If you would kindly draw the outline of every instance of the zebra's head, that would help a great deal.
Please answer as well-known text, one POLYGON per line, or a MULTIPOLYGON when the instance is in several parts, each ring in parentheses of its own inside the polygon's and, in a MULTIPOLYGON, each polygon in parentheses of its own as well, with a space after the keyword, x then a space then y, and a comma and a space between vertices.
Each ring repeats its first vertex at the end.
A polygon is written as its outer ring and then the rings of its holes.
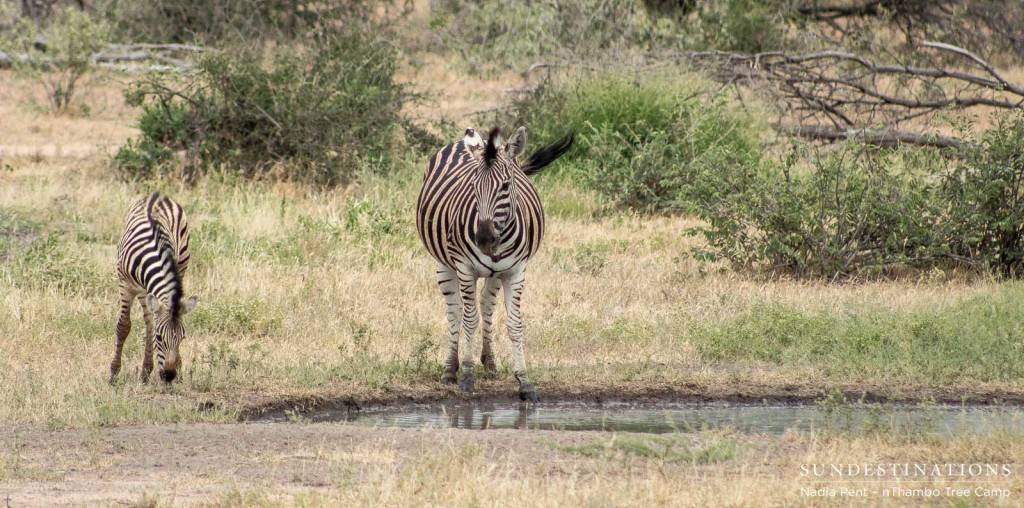
POLYGON ((477 164, 477 177, 474 186, 477 208, 477 222, 474 234, 474 241, 484 255, 492 255, 502 233, 513 216, 515 202, 512 198, 515 194, 514 172, 521 170, 518 158, 525 150, 527 138, 525 127, 516 130, 508 142, 503 144, 500 138, 500 129, 495 127, 490 132, 485 143, 473 129, 467 129, 465 143, 477 164))
POLYGON ((155 318, 154 343, 159 375, 162 380, 170 384, 176 377, 182 363, 178 348, 186 336, 181 317, 194 309, 198 302, 198 297, 194 294, 184 305, 178 304, 181 308, 177 311, 172 310, 167 304, 155 296, 151 294, 146 296, 148 308, 155 311, 155 318))
POLYGON ((525 151, 527 143, 526 127, 519 127, 506 143, 502 143, 499 127, 494 127, 489 133, 485 143, 472 128, 466 130, 463 142, 477 165, 477 176, 474 186, 477 209, 477 221, 473 239, 483 254, 492 255, 498 244, 501 234, 515 215, 516 198, 517 194, 515 174, 522 173, 529 176, 535 174, 568 151, 574 141, 574 134, 570 133, 561 139, 536 151, 524 162, 520 162, 520 157, 525 151))

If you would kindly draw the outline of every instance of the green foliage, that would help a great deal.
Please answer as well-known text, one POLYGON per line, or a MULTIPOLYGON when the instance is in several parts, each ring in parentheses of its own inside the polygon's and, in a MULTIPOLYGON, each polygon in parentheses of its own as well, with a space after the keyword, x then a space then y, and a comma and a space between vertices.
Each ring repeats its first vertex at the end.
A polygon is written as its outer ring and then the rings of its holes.
POLYGON ((148 177, 154 169, 167 172, 173 165, 172 153, 182 151, 187 155, 183 175, 186 179, 215 168, 247 178, 274 178, 334 186, 351 180, 357 170, 367 164, 381 165, 404 147, 401 135, 421 133, 402 118, 401 107, 411 97, 393 80, 398 56, 379 26, 347 26, 336 33, 332 32, 317 38, 308 48, 285 47, 266 57, 258 51, 243 49, 210 54, 199 61, 196 75, 182 86, 163 76, 152 76, 137 82, 126 96, 130 103, 143 106, 139 121, 141 136, 121 149, 113 161, 128 177, 148 177))
POLYGON ((490 0, 471 2, 443 0, 431 10, 430 26, 443 48, 459 54, 472 71, 488 71, 494 68, 524 70, 538 58, 556 56, 575 59, 606 57, 609 53, 619 49, 663 46, 678 38, 674 23, 660 23, 649 15, 641 3, 630 0, 581 0, 569 2, 509 2, 490 0))
MULTIPOLYGON (((101 51, 111 39, 111 33, 107 25, 76 9, 64 9, 54 21, 44 28, 25 19, 16 25, 12 35, 2 49, 28 55, 28 60, 16 62, 18 70, 40 83, 45 88, 49 108, 58 113, 69 113, 73 104, 80 96, 80 91, 91 83, 90 77, 96 66, 92 56, 101 51), (45 52, 36 48, 36 41, 45 41, 45 52)), ((88 113, 89 107, 82 104, 81 113, 88 113)))
POLYGON ((566 161, 574 161, 578 176, 615 206, 639 211, 672 212, 686 209, 688 204, 687 189, 696 174, 707 172, 739 172, 758 163, 760 149, 753 118, 730 110, 722 96, 706 97, 693 78, 686 76, 647 76, 627 77, 615 74, 600 74, 578 81, 549 81, 527 96, 512 104, 503 123, 529 126, 532 143, 541 144, 552 141, 571 128, 578 132, 578 145, 564 157, 566 161))
POLYGON ((783 164, 754 164, 722 170, 712 167, 704 168, 690 190, 697 214, 707 225, 695 229, 707 240, 707 248, 697 249, 698 258, 705 260, 726 259, 740 267, 766 267, 772 270, 785 270, 799 276, 835 278, 856 275, 870 275, 891 265, 933 262, 945 252, 945 226, 931 175, 941 172, 945 163, 937 153, 919 150, 882 150, 851 144, 831 153, 811 158, 812 168, 802 173, 795 171, 795 156, 783 164))
POLYGON ((806 158, 795 153, 785 162, 702 168, 686 191, 695 212, 706 224, 693 230, 705 238, 707 246, 694 250, 701 261, 728 260, 733 266, 786 272, 797 276, 833 279, 882 275, 903 267, 927 268, 958 263, 1005 277, 1020 277, 1024 252, 1024 117, 1018 114, 996 116, 993 127, 955 152, 944 153, 916 148, 880 149, 849 143, 829 153, 810 157, 811 169, 800 172, 795 161, 806 158))
POLYGON ((791 2, 784 0, 726 0, 722 2, 715 2, 702 10, 690 26, 703 36, 698 45, 719 50, 752 53, 783 49, 785 42, 785 17, 791 13, 791 2))
POLYGON ((292 39, 313 28, 348 19, 368 19, 374 15, 374 2, 318 2, 310 0, 154 0, 143 2, 128 0, 110 0, 98 8, 122 40, 157 43, 193 43, 214 45, 231 42, 292 39))
POLYGON ((968 144, 960 154, 961 162, 945 175, 941 188, 942 195, 949 209, 950 223, 954 228, 950 242, 952 252, 978 265, 989 268, 1003 276, 1024 276, 1024 166, 1024 115, 1016 114, 1011 116, 996 116, 994 125, 986 131, 979 142, 968 144))

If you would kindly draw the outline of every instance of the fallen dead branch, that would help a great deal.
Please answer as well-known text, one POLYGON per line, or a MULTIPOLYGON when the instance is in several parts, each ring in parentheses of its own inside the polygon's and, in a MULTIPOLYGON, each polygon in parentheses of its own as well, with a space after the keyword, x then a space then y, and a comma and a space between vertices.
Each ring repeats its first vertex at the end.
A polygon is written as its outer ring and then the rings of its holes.
POLYGON ((960 141, 950 137, 901 129, 901 125, 914 120, 926 121, 944 111, 986 107, 1002 109, 1021 109, 1024 104, 1024 86, 1012 82, 977 54, 960 47, 936 42, 922 42, 921 47, 954 55, 964 61, 965 67, 916 66, 911 64, 880 62, 858 54, 840 51, 821 51, 803 54, 772 52, 753 54, 718 51, 688 52, 679 54, 680 59, 701 70, 708 76, 723 83, 740 84, 764 94, 777 105, 783 130, 805 137, 824 140, 858 139, 875 144, 888 145, 899 143, 944 147, 957 145, 960 141), (870 130, 864 126, 882 126, 870 130))
MULTIPOLYGON (((208 48, 182 44, 113 44, 92 56, 92 61, 100 67, 131 72, 142 70, 155 70, 177 72, 189 70, 192 66, 187 56, 212 51, 208 48), (154 62, 149 65, 142 65, 138 62, 154 62)), ((29 65, 41 68, 61 68, 67 65, 66 60, 50 57, 39 57, 27 54, 9 55, 0 51, 0 69, 10 68, 15 65, 29 65)))

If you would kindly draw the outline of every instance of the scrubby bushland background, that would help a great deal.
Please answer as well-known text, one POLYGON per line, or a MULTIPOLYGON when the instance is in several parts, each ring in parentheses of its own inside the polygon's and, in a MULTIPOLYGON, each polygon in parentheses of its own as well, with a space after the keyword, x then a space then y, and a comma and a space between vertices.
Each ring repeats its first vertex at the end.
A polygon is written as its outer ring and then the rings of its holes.
MULTIPOLYGON (((262 2, 65 2, 3 3, 0 21, 11 63, 43 84, 54 112, 68 114, 78 90, 96 74, 97 56, 134 43, 192 48, 185 66, 130 76, 125 100, 139 108, 139 135, 120 147, 111 167, 127 179, 175 178, 190 183, 209 173, 231 178, 285 180, 325 187, 352 184, 362 171, 388 172, 426 154, 457 131, 442 115, 413 121, 408 113, 432 99, 396 76, 403 58, 415 66, 443 65, 482 79, 524 72, 524 85, 499 107, 480 112, 477 121, 530 126, 531 139, 543 144, 570 129, 579 132, 579 144, 557 171, 561 182, 598 193, 602 211, 624 210, 642 214, 692 214, 704 222, 691 230, 707 243, 683 255, 745 271, 831 280, 892 275, 905 269, 953 268, 1016 278, 1023 259, 1020 200, 1022 119, 1018 107, 992 100, 977 103, 1011 106, 958 112, 974 102, 926 99, 954 97, 971 89, 942 89, 938 83, 900 84, 893 93, 912 92, 914 101, 869 89, 874 106, 844 98, 820 107, 818 121, 839 117, 864 128, 900 129, 906 122, 935 135, 956 134, 943 150, 854 140, 823 147, 794 139, 788 130, 774 132, 780 113, 762 93, 699 63, 711 55, 741 56, 763 52, 830 51, 861 54, 883 65, 917 59, 921 65, 983 66, 1001 90, 1017 89, 992 67, 1020 56, 1020 9, 994 2, 844 2, 757 0, 700 1, 431 2, 426 18, 413 16, 414 3, 262 2), (897 118, 883 116, 884 105, 924 108, 923 114, 897 118), (921 49, 925 38, 962 48, 939 54, 921 49), (427 62, 423 55, 440 55, 445 63, 427 62)), ((822 74, 821 86, 835 84, 822 74)))

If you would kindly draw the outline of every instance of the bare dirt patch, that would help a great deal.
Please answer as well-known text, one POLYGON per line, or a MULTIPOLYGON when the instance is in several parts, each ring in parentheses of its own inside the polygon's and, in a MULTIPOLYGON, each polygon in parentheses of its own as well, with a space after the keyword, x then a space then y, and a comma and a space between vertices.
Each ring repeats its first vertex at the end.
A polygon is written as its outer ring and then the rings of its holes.
MULTIPOLYGON (((529 456, 516 475, 532 475, 542 469, 549 475, 564 476, 593 473, 594 464, 556 448, 588 443, 601 433, 492 431, 485 432, 437 430, 375 429, 335 424, 236 424, 228 425, 177 425, 143 426, 48 432, 37 430, 0 433, 7 468, 0 484, 0 497, 13 506, 46 506, 95 504, 145 504, 153 500, 174 505, 207 503, 233 491, 244 491, 262 485, 273 485, 277 495, 324 491, 343 485, 366 483, 382 473, 389 474, 416 466, 420 458, 472 446, 490 463, 505 463, 529 456)), ((624 476, 641 476, 643 470, 623 471, 624 476)))

